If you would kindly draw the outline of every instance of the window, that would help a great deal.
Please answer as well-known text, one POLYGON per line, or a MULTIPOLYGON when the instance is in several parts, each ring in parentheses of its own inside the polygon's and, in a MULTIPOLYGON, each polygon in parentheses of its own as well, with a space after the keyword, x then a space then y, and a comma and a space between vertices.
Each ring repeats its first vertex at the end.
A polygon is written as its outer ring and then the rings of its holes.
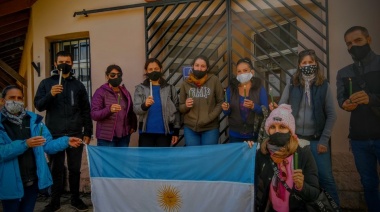
POLYGON ((55 56, 57 52, 62 51, 66 51, 71 53, 73 57, 73 67, 74 75, 77 79, 83 83, 87 91, 89 96, 89 100, 91 101, 92 92, 91 87, 91 83, 90 50, 90 44, 89 37, 85 39, 72 40, 56 42, 51 43, 51 60, 52 70, 55 69, 54 65, 54 61, 56 60, 55 56))

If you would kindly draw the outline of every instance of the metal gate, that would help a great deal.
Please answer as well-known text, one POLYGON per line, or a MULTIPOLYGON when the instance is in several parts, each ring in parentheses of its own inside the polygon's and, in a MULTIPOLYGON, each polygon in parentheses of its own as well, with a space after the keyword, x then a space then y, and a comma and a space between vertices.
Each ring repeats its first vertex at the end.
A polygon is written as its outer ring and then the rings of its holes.
MULTIPOLYGON (((307 49, 314 49, 327 78, 330 78, 327 69, 329 65, 328 54, 328 15, 327 11, 328 0, 217 0, 213 1, 201 0, 194 0, 170 1, 159 2, 146 4, 144 8, 146 32, 146 57, 154 57, 163 62, 165 75, 169 82, 178 87, 183 80, 183 69, 189 66, 191 60, 196 56, 202 54, 210 59, 210 71, 218 76, 224 87, 228 86, 229 80, 233 75, 236 68, 235 64, 238 59, 245 57, 251 58, 254 63, 255 75, 264 81, 267 92, 271 87, 273 99, 278 100, 287 82, 297 66, 298 52, 307 49)), ((221 117, 221 127, 222 143, 227 140, 223 135, 228 127, 224 122, 225 117, 221 117)))

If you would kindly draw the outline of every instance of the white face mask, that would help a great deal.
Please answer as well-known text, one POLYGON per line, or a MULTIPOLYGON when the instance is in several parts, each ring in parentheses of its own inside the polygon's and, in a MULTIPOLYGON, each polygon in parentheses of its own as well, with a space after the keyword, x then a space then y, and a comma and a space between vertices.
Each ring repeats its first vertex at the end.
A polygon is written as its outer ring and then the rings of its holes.
POLYGON ((251 73, 244 73, 237 76, 237 80, 241 83, 243 84, 249 81, 250 81, 250 80, 253 76, 254 75, 250 72, 251 73))
POLYGON ((7 111, 12 114, 16 114, 20 113, 25 109, 24 107, 24 103, 22 102, 10 100, 8 100, 6 101, 4 106, 7 111))

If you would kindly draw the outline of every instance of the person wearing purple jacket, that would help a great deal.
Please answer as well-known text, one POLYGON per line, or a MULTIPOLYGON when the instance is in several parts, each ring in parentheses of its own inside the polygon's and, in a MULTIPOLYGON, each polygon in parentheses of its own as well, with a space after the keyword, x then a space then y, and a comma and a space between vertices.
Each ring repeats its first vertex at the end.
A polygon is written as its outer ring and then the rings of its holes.
POLYGON ((121 85, 123 72, 118 65, 111 65, 107 67, 105 74, 108 82, 104 84, 96 90, 93 96, 91 104, 91 116, 94 121, 97 121, 96 126, 96 132, 97 144, 98 146, 121 147, 128 147, 129 145, 131 134, 137 130, 137 119, 136 115, 133 111, 133 104, 131 96, 129 92, 124 85, 121 85))

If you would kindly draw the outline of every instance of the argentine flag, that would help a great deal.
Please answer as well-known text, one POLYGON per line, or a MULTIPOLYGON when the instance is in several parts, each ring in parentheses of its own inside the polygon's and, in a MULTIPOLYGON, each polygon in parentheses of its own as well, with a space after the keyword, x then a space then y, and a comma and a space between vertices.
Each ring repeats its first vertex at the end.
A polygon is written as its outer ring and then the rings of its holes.
POLYGON ((107 212, 111 211, 142 212, 178 212, 252 212, 254 208, 254 176, 256 145, 251 150, 246 143, 235 143, 231 144, 187 147, 163 148, 123 148, 87 146, 92 192, 91 192, 94 211, 107 212))

